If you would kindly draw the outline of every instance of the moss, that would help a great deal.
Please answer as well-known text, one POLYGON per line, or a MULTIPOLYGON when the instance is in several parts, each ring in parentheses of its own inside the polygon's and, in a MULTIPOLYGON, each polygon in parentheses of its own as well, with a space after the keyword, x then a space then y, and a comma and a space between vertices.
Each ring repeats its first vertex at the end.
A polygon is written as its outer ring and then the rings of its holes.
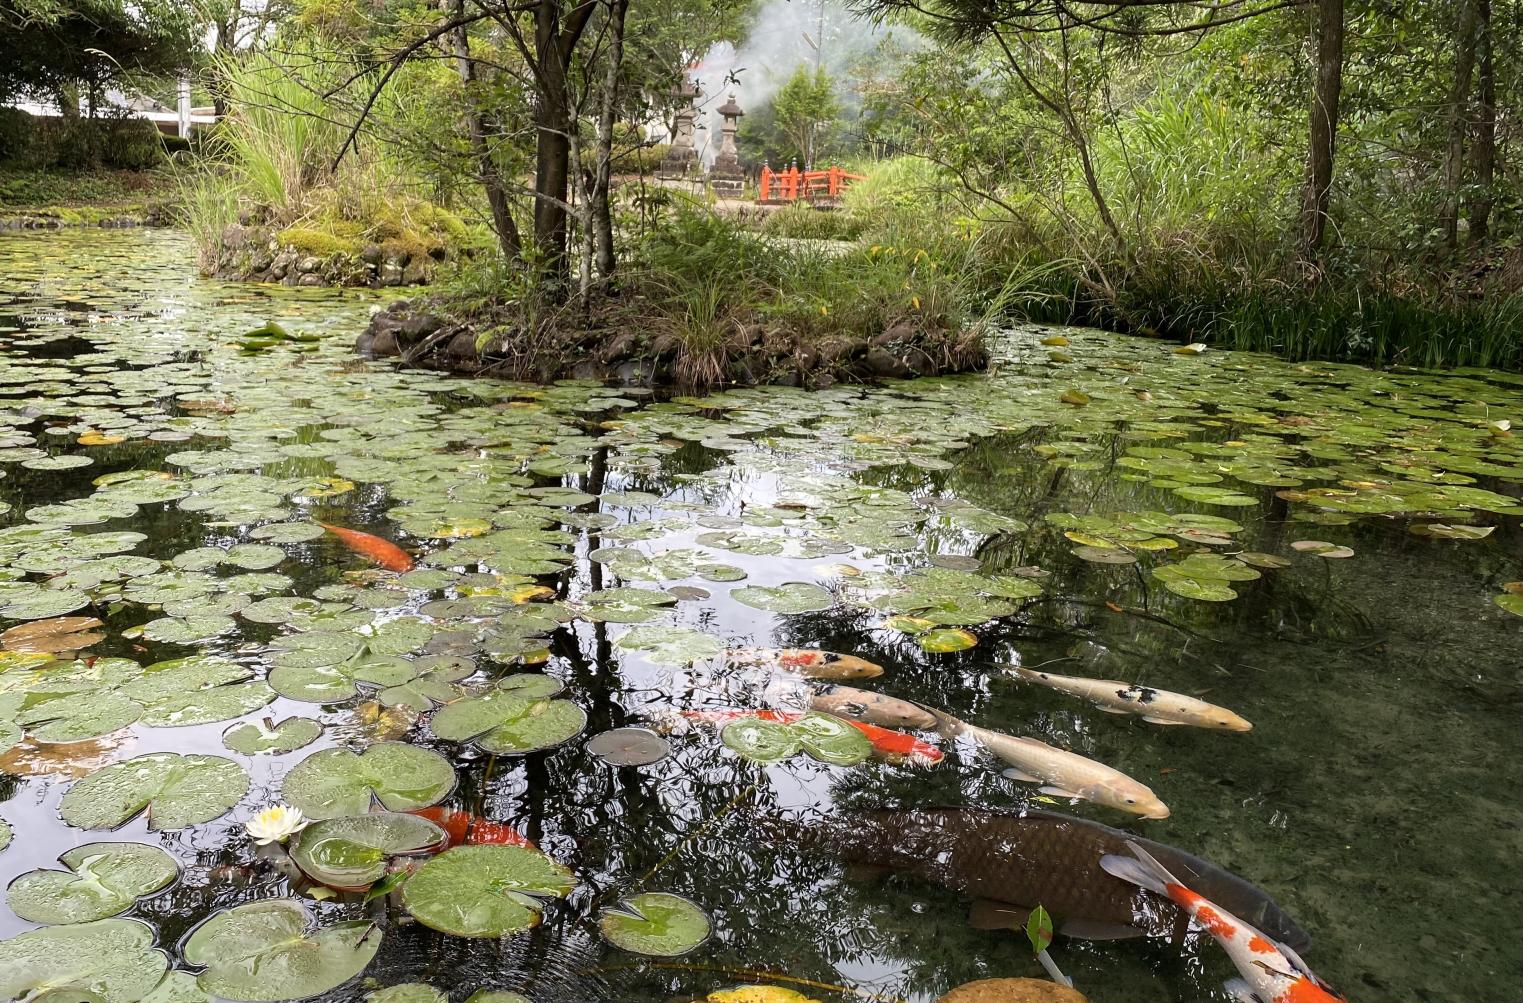
POLYGON ((326 259, 341 255, 357 255, 363 246, 361 242, 351 237, 337 235, 328 231, 305 227, 294 227, 280 231, 275 237, 282 246, 293 246, 299 253, 326 259))

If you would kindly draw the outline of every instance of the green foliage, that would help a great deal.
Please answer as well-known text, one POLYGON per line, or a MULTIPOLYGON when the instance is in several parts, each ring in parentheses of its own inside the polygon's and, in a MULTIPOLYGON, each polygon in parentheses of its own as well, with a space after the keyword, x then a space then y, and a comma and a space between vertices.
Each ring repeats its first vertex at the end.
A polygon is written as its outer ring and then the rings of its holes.
POLYGON ((822 68, 811 72, 801 64, 768 103, 747 113, 740 126, 738 141, 748 157, 780 165, 796 159, 800 165, 821 160, 835 149, 836 121, 842 107, 836 97, 836 84, 822 68))
POLYGON ((21 170, 87 170, 91 169, 146 170, 165 164, 166 141, 152 123, 137 119, 105 118, 37 118, 15 109, 0 109, 0 162, 21 170))
POLYGON ((801 202, 763 216, 760 232, 770 236, 798 239, 854 241, 865 230, 865 223, 860 219, 841 212, 817 209, 801 202))
POLYGON ((67 4, 38 3, 34 0, 0 0, 0 101, 26 94, 57 99, 66 104, 82 95, 90 100, 107 86, 135 74, 169 73, 186 67, 197 45, 195 20, 188 5, 170 0, 76 0, 67 4))

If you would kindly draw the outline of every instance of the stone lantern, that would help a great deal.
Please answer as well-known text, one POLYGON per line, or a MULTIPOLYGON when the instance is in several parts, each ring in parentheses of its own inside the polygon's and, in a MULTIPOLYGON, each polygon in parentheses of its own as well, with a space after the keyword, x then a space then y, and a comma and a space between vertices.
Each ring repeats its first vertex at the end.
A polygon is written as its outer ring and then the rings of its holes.
POLYGON ((672 92, 677 101, 678 108, 674 123, 675 129, 673 139, 658 169, 658 177, 682 178, 687 176, 696 164, 697 157, 694 145, 695 120, 697 116, 696 101, 702 92, 685 73, 681 82, 672 92))
POLYGON ((743 194, 744 174, 739 161, 736 142, 739 118, 744 114, 732 92, 727 102, 717 110, 722 119, 720 149, 710 170, 710 183, 716 194, 722 197, 738 198, 743 194))

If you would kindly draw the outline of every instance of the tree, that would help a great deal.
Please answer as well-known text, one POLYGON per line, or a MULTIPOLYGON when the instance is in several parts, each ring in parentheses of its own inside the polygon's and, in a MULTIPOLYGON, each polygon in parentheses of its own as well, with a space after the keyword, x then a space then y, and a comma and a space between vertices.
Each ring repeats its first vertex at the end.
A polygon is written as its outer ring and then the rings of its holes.
POLYGON ((797 155, 806 165, 812 165, 816 154, 828 136, 830 128, 839 113, 839 107, 831 80, 822 67, 811 72, 801 64, 777 93, 772 102, 775 125, 790 147, 790 152, 797 155))
POLYGON ((67 4, 29 0, 0 0, 0 101, 24 94, 55 99, 66 113, 77 106, 77 92, 84 91, 92 111, 105 87, 133 74, 171 74, 188 68, 198 47, 194 19, 184 5, 170 0, 83 0, 67 4))
POLYGON ((1314 78, 1308 119, 1309 133, 1306 183, 1302 212, 1303 251, 1307 259, 1314 261, 1320 257, 1325 238, 1333 182, 1344 57, 1344 0, 1317 0, 1312 38, 1314 57, 1314 78))

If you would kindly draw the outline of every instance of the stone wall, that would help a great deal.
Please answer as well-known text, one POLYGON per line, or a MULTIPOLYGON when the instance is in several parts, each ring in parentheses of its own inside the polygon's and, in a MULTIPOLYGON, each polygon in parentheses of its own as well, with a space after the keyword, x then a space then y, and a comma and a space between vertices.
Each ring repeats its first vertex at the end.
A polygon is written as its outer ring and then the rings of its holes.
POLYGON ((364 243, 352 249, 335 240, 332 247, 303 247, 281 241, 277 233, 261 227, 234 224, 223 231, 214 263, 206 272, 219 278, 307 286, 357 286, 378 288, 427 285, 440 264, 448 255, 442 247, 412 248, 397 244, 364 243))

